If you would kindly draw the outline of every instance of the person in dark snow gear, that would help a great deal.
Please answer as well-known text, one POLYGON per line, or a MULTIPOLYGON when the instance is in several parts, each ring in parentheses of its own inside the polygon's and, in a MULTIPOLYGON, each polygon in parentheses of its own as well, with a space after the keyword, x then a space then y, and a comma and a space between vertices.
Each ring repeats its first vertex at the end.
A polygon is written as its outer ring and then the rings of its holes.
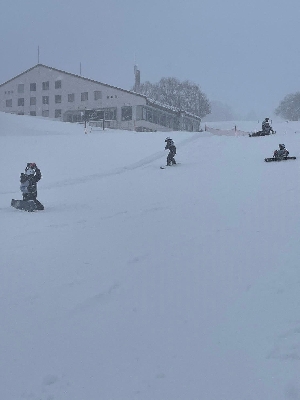
POLYGON ((274 131, 271 126, 269 122, 269 118, 265 118, 265 119, 262 123, 262 135, 270 135, 272 131, 273 134, 274 132, 274 131))
POLYGON ((20 189, 22 193, 23 197, 23 200, 27 201, 32 199, 35 203, 37 207, 37 209, 43 210, 44 206, 37 200, 37 182, 41 179, 42 175, 40 170, 35 163, 27 163, 27 165, 24 173, 21 173, 20 178, 21 186, 20 184, 20 189))
POLYGON ((279 150, 275 150, 274 153, 273 157, 276 158, 281 158, 288 157, 289 153, 290 152, 286 149, 284 144, 279 144, 279 150))
POLYGON ((169 150, 169 153, 167 157, 167 166, 171 166, 172 164, 176 164, 175 158, 174 157, 176 154, 176 147, 174 144, 173 140, 169 137, 168 136, 165 140, 166 146, 165 145, 165 150, 169 150))

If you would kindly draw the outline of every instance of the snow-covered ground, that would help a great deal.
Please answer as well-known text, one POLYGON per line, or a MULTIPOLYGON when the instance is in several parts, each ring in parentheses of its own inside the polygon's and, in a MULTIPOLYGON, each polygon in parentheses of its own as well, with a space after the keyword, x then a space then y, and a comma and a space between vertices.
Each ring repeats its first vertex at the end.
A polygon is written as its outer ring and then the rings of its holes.
MULTIPOLYGON (((273 122, 277 135, 254 138, 237 134, 214 135, 208 132, 196 133, 175 132, 170 134, 177 146, 177 160, 180 165, 161 170, 160 165, 165 164, 164 133, 138 133, 122 131, 95 131, 85 136, 82 126, 35 118, 0 113, 0 182, 1 249, 0 270, 0 399, 7 400, 264 400, 300 399, 300 123, 273 122), (19 176, 28 162, 36 162, 44 175, 38 186, 38 198, 45 206, 45 211, 33 213, 18 211, 10 207, 11 198, 20 198, 19 176), (283 143, 298 160, 266 164, 263 159, 272 155, 279 143, 283 143)), ((238 122, 236 129, 248 132, 261 129, 258 122, 238 122)), ((207 123, 210 128, 233 129, 235 122, 207 123)))

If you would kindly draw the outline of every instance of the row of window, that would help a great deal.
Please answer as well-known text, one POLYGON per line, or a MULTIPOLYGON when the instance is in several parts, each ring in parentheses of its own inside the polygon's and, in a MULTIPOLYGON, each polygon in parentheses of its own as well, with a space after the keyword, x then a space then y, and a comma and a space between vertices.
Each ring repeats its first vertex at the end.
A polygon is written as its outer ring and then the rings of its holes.
MULTIPOLYGON (((62 110, 60 109, 56 109, 55 112, 55 118, 61 118, 62 112, 62 110)), ((43 110, 42 112, 42 116, 45 117, 49 117, 49 110, 43 110)), ((36 116, 36 111, 30 111, 29 115, 32 116, 36 116)), ((20 111, 19 113, 18 111, 18 115, 24 115, 24 112, 20 111)))
MULTIPOLYGON (((154 110, 143 107, 143 108, 147 110, 152 111, 152 118, 150 113, 147 115, 150 117, 147 121, 166 126, 175 130, 179 130, 179 121, 177 118, 173 119, 172 116, 161 114, 159 119, 153 118, 154 110)), ((97 121, 105 119, 105 121, 113 120, 117 120, 117 109, 115 108, 108 109, 96 110, 95 109, 94 114, 89 115, 88 119, 97 121)), ((80 111, 71 111, 66 113, 65 120, 69 122, 84 122, 84 112, 80 111)), ((121 117, 122 121, 128 121, 132 120, 132 106, 125 106, 121 108, 121 117)), ((185 117, 182 122, 182 129, 189 131, 193 131, 193 129, 200 130, 200 123, 193 127, 193 122, 185 117)), ((54 114, 54 118, 61 118, 62 114, 62 109, 55 109, 54 114)), ((42 110, 42 117, 49 117, 49 110, 42 110)), ((36 116, 36 111, 30 111, 30 116, 36 116)), ((24 115, 24 112, 19 112, 18 115, 24 115)), ((147 113, 143 115, 146 117, 147 113)))
POLYGON ((166 112, 159 111, 147 106, 137 106, 137 111, 136 120, 142 120, 149 121, 149 122, 167 127, 171 129, 176 130, 182 129, 187 131, 200 130, 200 122, 195 122, 188 118, 183 118, 181 122, 179 118, 173 115, 166 112))
MULTIPOLYGON (((100 91, 94 91, 94 100, 101 100, 102 98, 102 92, 100 91)), ((18 93, 25 93, 25 85, 23 84, 18 84, 18 93)), ((30 92, 35 92, 37 89, 37 84, 35 83, 30 83, 30 92)), ((45 90, 49 90, 49 81, 45 82, 42 82, 42 89, 45 90)), ((85 93, 81 93, 81 100, 83 101, 88 100, 88 92, 83 92, 85 93), (85 98, 83 100, 83 97, 87 97, 85 98)), ((57 89, 61 88, 61 81, 55 81, 55 88, 57 89)), ((115 95, 107 95, 107 99, 113 98, 117 98, 119 96, 115 95)), ((75 97, 75 94, 70 94, 67 96, 72 97, 73 95, 73 100, 68 100, 69 102, 74 101, 75 97)), ((5 91, 5 94, 12 94, 15 92, 12 90, 8 90, 10 91, 5 91)))
MULTIPOLYGON (((49 90, 50 86, 49 80, 45 82, 42 82, 42 90, 49 90)), ((17 89, 18 93, 24 93, 25 89, 25 84, 18 84, 18 85, 17 89)), ((60 89, 62 86, 62 81, 60 80, 56 80, 54 84, 55 89, 60 89)), ((37 89, 37 84, 35 83, 30 83, 29 86, 30 91, 36 91, 37 89)))
MULTIPOLYGON (((102 92, 100 91, 94 91, 94 100, 98 100, 102 98, 102 92)), ((54 98, 55 103, 57 104, 62 102, 62 95, 55 95, 54 98)), ((88 92, 85 92, 81 93, 81 101, 87 101, 88 99, 88 92)), ((18 98, 17 102, 18 106, 24 106, 25 104, 25 98, 18 98)), ((74 102, 75 100, 75 95, 75 93, 68 94, 68 102, 74 102)), ((42 104, 49 104, 49 96, 42 96, 42 104)), ((30 97, 30 105, 36 105, 36 97, 30 97)), ((8 99, 7 101, 6 99, 6 107, 12 107, 12 99, 8 99)))
POLYGON ((74 122, 95 121, 100 121, 104 119, 106 120, 104 121, 116 121, 117 119, 117 110, 116 106, 111 108, 107 108, 88 110, 71 110, 67 111, 64 115, 64 120, 68 122, 74 122))
POLYGON ((149 122, 167 127, 178 131, 180 123, 179 119, 175 116, 171 114, 153 109, 153 108, 145 106, 137 106, 137 120, 144 120, 149 122))
MULTIPOLYGON (((117 108, 104 108, 106 109, 91 110, 87 110, 83 111, 77 110, 67 111, 65 114, 64 119, 69 122, 97 121, 105 119, 105 121, 112 120, 117 120, 117 108)), ((121 121, 131 121, 133 114, 132 110, 132 106, 122 106, 121 109, 121 121)))

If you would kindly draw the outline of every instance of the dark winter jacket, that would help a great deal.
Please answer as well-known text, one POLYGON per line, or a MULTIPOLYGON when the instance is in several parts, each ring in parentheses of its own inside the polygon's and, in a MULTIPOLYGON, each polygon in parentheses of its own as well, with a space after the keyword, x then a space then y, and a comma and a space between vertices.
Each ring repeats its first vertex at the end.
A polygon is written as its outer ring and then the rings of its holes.
POLYGON ((281 158, 288 157, 289 155, 289 151, 285 149, 281 149, 279 150, 275 150, 274 153, 274 158, 281 158))
POLYGON ((271 127, 269 122, 266 120, 265 119, 262 123, 262 131, 265 133, 270 134, 271 130, 273 133, 273 131, 272 127, 271 127))
POLYGON ((37 183, 41 178, 41 174, 40 170, 36 166, 34 175, 29 175, 29 176, 24 173, 21 173, 20 180, 21 183, 20 188, 23 194, 29 194, 36 198, 37 194, 37 183))
POLYGON ((172 139, 168 140, 166 142, 165 150, 169 150, 171 153, 175 155, 176 153, 176 145, 175 147, 174 143, 172 139))

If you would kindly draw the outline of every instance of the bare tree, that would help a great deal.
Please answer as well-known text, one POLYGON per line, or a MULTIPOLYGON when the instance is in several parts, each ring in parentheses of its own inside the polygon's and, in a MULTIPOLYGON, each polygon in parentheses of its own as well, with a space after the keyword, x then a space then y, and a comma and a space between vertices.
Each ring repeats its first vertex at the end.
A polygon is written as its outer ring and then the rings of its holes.
POLYGON ((210 104, 205 94, 200 89, 198 85, 187 80, 182 82, 180 82, 177 78, 171 77, 162 78, 158 83, 153 84, 148 81, 140 85, 139 92, 154 100, 178 109, 197 115, 201 118, 210 113, 210 104))

